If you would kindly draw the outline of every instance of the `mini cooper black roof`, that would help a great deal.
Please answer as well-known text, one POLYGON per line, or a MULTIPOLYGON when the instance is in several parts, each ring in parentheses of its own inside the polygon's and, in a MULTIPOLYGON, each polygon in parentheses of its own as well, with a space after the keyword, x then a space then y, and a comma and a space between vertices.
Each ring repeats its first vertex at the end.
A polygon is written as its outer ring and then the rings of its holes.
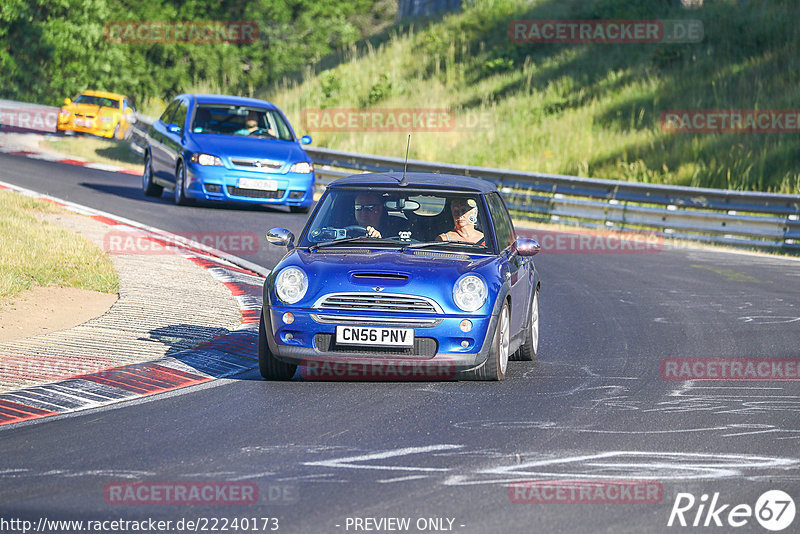
POLYGON ((424 189, 455 192, 474 192, 485 194, 497 191, 495 183, 478 178, 458 175, 415 172, 406 173, 405 185, 400 185, 404 174, 400 172, 388 172, 386 173, 372 173, 347 176, 329 183, 328 188, 388 188, 395 189, 405 187, 412 189, 424 189))

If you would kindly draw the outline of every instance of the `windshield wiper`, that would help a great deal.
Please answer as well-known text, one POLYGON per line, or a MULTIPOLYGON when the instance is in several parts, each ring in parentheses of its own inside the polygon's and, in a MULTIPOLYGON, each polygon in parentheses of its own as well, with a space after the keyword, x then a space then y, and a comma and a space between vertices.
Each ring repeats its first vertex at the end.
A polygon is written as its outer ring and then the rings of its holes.
POLYGON ((463 245, 476 246, 476 244, 472 242, 462 241, 434 241, 430 242, 427 242, 411 244, 404 246, 401 250, 402 253, 410 249, 418 249, 436 246, 459 245, 463 245))
POLYGON ((358 237, 347 238, 324 242, 318 243, 310 246, 308 250, 313 251, 322 248, 340 244, 350 243, 364 241, 368 241, 371 243, 387 244, 388 243, 394 244, 399 243, 394 240, 383 238, 372 238, 365 236, 360 236, 358 237))

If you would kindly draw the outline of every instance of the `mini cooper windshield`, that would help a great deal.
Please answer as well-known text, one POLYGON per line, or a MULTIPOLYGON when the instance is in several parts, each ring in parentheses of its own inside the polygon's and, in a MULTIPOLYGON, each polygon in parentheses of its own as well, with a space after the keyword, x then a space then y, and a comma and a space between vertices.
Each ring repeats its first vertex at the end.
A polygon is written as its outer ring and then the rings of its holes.
POLYGON ((485 206, 480 195, 422 190, 388 190, 372 189, 330 189, 323 198, 320 205, 303 236, 300 246, 316 249, 334 246, 382 246, 403 248, 442 248, 447 250, 474 253, 495 253, 494 239, 485 206))

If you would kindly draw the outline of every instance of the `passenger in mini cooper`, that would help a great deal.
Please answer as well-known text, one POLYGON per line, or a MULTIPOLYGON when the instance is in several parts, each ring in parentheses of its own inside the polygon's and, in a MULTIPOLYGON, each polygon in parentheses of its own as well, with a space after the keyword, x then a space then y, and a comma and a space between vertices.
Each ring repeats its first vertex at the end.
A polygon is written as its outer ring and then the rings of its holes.
POLYGON ((451 212, 454 224, 454 230, 443 233, 437 236, 437 241, 456 241, 474 243, 484 246, 484 234, 475 228, 477 221, 478 212, 477 205, 474 200, 457 198, 451 201, 451 212))

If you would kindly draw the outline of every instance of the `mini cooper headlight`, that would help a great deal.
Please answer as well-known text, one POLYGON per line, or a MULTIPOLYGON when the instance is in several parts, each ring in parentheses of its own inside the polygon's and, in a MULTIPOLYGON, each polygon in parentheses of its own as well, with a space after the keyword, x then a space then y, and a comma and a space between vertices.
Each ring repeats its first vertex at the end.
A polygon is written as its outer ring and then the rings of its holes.
POLYGON ((292 165, 289 172, 296 173, 309 173, 313 172, 313 164, 306 162, 299 162, 292 165))
POLYGON ((308 288, 308 280, 306 275, 301 269, 294 267, 289 267, 282 270, 278 275, 275 282, 275 287, 276 293, 279 299, 286 304, 294 304, 303 298, 308 288))
POLYGON ((469 312, 473 312, 479 309, 486 302, 488 291, 486 283, 479 277, 473 274, 467 274, 461 276, 456 282, 453 289, 453 297, 457 306, 463 310, 469 312))

